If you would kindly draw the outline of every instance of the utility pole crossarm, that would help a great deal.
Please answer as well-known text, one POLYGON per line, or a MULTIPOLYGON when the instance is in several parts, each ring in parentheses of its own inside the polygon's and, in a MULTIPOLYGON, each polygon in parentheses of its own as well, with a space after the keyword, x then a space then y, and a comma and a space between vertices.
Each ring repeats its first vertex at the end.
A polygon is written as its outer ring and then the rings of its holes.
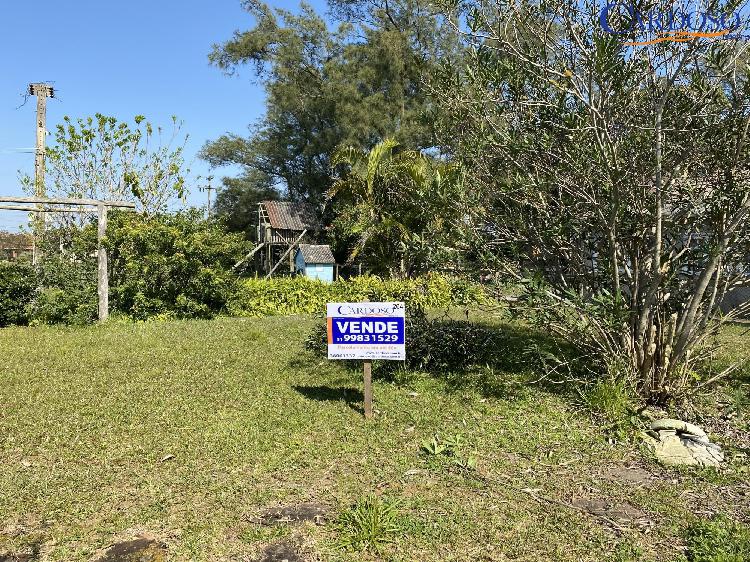
POLYGON ((96 209, 84 207, 36 207, 28 205, 12 205, 0 204, 0 210, 4 210, 23 211, 39 213, 97 213, 96 209))

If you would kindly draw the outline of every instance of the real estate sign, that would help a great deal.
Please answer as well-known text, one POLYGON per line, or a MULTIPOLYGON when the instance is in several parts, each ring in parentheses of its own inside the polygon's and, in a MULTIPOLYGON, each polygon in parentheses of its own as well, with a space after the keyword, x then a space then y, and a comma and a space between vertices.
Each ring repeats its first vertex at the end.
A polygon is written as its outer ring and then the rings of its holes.
POLYGON ((405 306, 403 302, 362 302, 358 303, 327 303, 327 325, 328 359, 397 360, 405 360, 405 306))

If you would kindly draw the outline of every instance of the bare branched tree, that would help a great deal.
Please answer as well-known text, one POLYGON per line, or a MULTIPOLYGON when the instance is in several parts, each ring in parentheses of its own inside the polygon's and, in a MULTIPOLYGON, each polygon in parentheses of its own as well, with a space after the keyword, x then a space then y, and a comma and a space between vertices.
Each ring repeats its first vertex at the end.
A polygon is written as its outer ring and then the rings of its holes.
POLYGON ((729 289, 748 280, 750 249, 750 118, 747 41, 737 2, 710 2, 701 6, 673 4, 666 13, 654 2, 609 7, 592 1, 553 0, 537 2, 473 1, 446 7, 447 18, 463 35, 470 53, 464 67, 446 65, 443 81, 434 89, 442 108, 449 111, 445 146, 463 160, 487 193, 487 205, 477 211, 486 218, 478 234, 485 238, 494 256, 514 256, 517 273, 534 272, 544 281, 546 299, 536 302, 549 326, 573 342, 598 367, 627 374, 647 400, 660 402, 685 392, 700 375, 696 372, 720 323, 727 320, 718 306, 729 289), (698 32, 679 28, 687 11, 704 22, 698 32))
MULTIPOLYGON (((186 190, 185 179, 189 171, 185 165, 183 152, 187 137, 181 134, 181 123, 176 117, 172 117, 172 130, 168 131, 155 127, 142 116, 136 116, 132 125, 113 117, 97 114, 92 117, 74 120, 66 116, 55 129, 53 145, 47 150, 47 172, 46 191, 51 197, 123 200, 135 202, 139 210, 147 214, 166 210, 170 203, 184 198, 186 190)), ((55 214, 53 220, 60 225, 81 224, 86 220, 70 214, 55 214)), ((21 180, 27 192, 34 193, 34 180, 29 176, 22 176, 21 180)))

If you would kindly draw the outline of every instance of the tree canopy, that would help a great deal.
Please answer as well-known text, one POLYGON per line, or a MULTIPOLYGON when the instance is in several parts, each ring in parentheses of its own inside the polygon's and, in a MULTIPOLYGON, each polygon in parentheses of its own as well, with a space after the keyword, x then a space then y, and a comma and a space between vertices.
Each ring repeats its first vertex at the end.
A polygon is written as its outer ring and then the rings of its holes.
MULTIPOLYGON (((185 179, 189 171, 185 165, 183 153, 187 137, 181 135, 181 124, 176 117, 172 118, 171 131, 152 124, 142 115, 135 116, 132 123, 98 113, 93 116, 76 119, 65 116, 62 123, 56 126, 53 145, 46 150, 47 165, 46 190, 50 196, 80 198, 124 200, 135 202, 140 210, 148 214, 166 210, 170 202, 184 197, 186 192, 185 179)), ((34 179, 27 175, 21 178, 24 187, 29 193, 34 193, 34 179)), ((63 216, 63 220, 72 221, 72 217, 63 216)))
MULTIPOLYGON (((303 4, 299 14, 271 8, 259 2, 245 2, 244 6, 255 19, 254 27, 246 31, 239 31, 224 44, 214 46, 209 61, 230 74, 249 64, 267 91, 266 115, 250 129, 250 135, 228 134, 204 146, 202 155, 211 165, 240 164, 247 170, 272 178, 274 186, 292 200, 307 200, 319 206, 332 182, 331 158, 337 147, 345 145, 368 149, 388 136, 413 149, 431 147, 434 137, 431 123, 425 117, 428 102, 422 78, 440 56, 449 56, 455 43, 449 35, 438 32, 439 22, 421 5, 410 0, 392 2, 332 2, 331 7, 334 29, 308 5, 303 4)), ((245 183, 249 190, 258 184, 245 183)))
POLYGON ((262 201, 279 199, 279 192, 274 188, 271 178, 256 170, 248 170, 239 177, 234 178, 226 177, 222 179, 223 187, 218 190, 216 199, 213 207, 218 216, 222 217, 225 225, 230 232, 242 232, 249 238, 253 237, 257 223, 257 205, 262 201))
POLYGON ((462 259, 466 259, 468 237, 464 231, 469 226, 465 221, 471 201, 472 190, 464 184, 464 173, 460 166, 433 158, 416 151, 404 149, 393 139, 387 138, 368 152, 354 147, 343 147, 334 154, 332 163, 343 170, 329 191, 335 217, 330 230, 336 250, 345 252, 348 263, 358 259, 366 264, 371 271, 393 277, 413 276, 446 266, 455 270, 462 259))

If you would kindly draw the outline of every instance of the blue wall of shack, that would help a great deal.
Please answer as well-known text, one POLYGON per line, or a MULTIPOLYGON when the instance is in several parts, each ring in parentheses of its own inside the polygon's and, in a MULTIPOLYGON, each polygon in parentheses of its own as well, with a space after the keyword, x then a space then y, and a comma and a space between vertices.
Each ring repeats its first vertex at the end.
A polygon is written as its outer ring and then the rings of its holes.
POLYGON ((295 269, 297 273, 301 274, 310 279, 316 279, 326 283, 331 283, 334 279, 334 264, 323 264, 305 263, 302 257, 302 253, 298 251, 295 258, 295 269))

